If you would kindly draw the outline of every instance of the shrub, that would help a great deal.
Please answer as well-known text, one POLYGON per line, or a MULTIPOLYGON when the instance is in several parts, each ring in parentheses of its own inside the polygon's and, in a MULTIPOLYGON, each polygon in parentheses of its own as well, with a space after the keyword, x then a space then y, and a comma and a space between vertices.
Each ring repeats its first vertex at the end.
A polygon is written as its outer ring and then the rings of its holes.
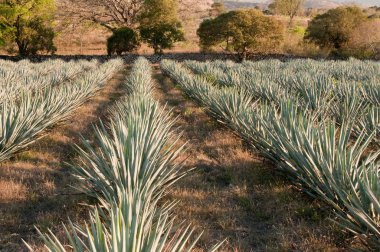
POLYGON ((228 51, 237 53, 240 60, 245 60, 251 53, 265 52, 276 49, 281 43, 283 39, 283 27, 281 23, 271 17, 264 16, 263 13, 254 9, 250 9, 248 10, 242 10, 232 11, 220 15, 214 19, 204 20, 197 31, 197 33, 200 39, 200 45, 203 50, 210 50, 216 47, 222 46, 228 51))
POLYGON ((291 33, 296 34, 302 36, 304 36, 306 31, 305 27, 301 26, 298 26, 298 25, 294 27, 289 30, 291 33))
POLYGON ((116 54, 119 55, 126 52, 130 52, 139 48, 140 46, 140 41, 138 33, 132 29, 127 27, 123 27, 118 29, 114 31, 113 32, 112 36, 107 39, 107 49, 108 55, 116 54))
POLYGON ((357 7, 337 7, 339 8, 332 9, 323 14, 317 16, 313 19, 311 21, 306 29, 305 40, 312 42, 323 48, 328 48, 334 52, 338 52, 346 45, 350 38, 352 32, 356 28, 362 23, 366 20, 366 17, 361 9, 357 7))
POLYGON ((140 27, 140 33, 143 40, 151 46, 156 54, 162 54, 164 49, 171 49, 175 42, 182 41, 184 40, 184 34, 182 30, 181 22, 172 22, 170 23, 160 23, 150 26, 146 26, 140 27))

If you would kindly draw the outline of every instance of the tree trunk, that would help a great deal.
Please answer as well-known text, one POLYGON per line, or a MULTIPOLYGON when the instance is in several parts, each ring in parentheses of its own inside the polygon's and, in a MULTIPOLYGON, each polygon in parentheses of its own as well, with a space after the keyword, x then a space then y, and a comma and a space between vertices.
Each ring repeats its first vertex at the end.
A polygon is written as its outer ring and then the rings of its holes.
POLYGON ((17 42, 19 53, 20 56, 25 57, 29 55, 27 48, 27 46, 23 43, 21 42, 20 44, 18 43, 17 42))
POLYGON ((155 45, 153 46, 154 52, 154 54, 162 55, 163 54, 163 50, 159 45, 155 45))
POLYGON ((293 26, 295 14, 291 14, 289 15, 290 19, 288 24, 288 28, 292 28, 293 26))
POLYGON ((246 61, 247 57, 247 52, 245 49, 244 51, 238 54, 239 58, 239 61, 242 62, 246 61))
POLYGON ((28 56, 29 53, 27 49, 28 47, 28 43, 22 39, 23 32, 23 28, 21 22, 21 18, 22 17, 18 16, 15 23, 16 31, 16 36, 15 41, 18 47, 18 49, 19 55, 23 57, 28 56))
POLYGON ((239 55, 239 61, 242 62, 246 61, 246 60, 248 56, 248 51, 246 46, 244 46, 242 51, 239 55))

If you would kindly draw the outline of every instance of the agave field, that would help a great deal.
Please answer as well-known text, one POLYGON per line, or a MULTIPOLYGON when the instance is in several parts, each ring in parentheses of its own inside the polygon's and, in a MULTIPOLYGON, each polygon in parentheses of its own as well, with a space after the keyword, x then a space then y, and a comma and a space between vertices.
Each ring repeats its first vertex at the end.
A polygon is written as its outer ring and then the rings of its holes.
MULTIPOLYGON (((99 126, 95 128, 95 144, 83 139, 83 144, 76 148, 81 161, 72 165, 72 174, 79 182, 76 189, 93 198, 98 202, 91 210, 84 226, 70 222, 62 227, 67 237, 56 236, 50 229, 47 234, 37 229, 48 251, 192 251, 200 235, 193 237, 193 229, 189 226, 174 227, 173 207, 175 203, 160 203, 168 187, 188 173, 173 162, 185 146, 174 147, 177 143, 178 138, 173 130, 174 120, 169 112, 152 98, 153 86, 150 63, 143 57, 136 61, 130 74, 123 85, 128 94, 111 109, 109 122, 105 123, 99 122, 99 126)), ((108 79, 123 66, 123 61, 117 59, 101 64, 95 61, 90 62, 86 61, 70 62, 53 61, 40 64, 33 64, 27 61, 18 63, 2 62, 1 70, 3 75, 1 105, 1 144, 0 161, 7 159, 17 152, 32 144, 35 140, 44 135, 44 130, 67 118, 80 106, 104 86, 108 79)), ((209 251, 215 251, 221 244, 217 244, 209 251)), ((32 246, 25 242, 26 246, 33 252, 32 246)))
MULTIPOLYGON (((163 59, 160 65, 161 72, 167 76, 191 99, 206 110, 208 114, 248 144, 250 151, 270 161, 270 167, 278 172, 310 198, 322 203, 331 214, 331 221, 360 241, 367 250, 380 250, 380 179, 379 169, 380 119, 380 62, 351 60, 339 61, 294 60, 283 62, 276 60, 237 63, 228 61, 198 62, 194 61, 177 62, 163 59)), ((68 220, 61 226, 42 226, 37 223, 34 231, 47 251, 198 251, 199 247, 215 251, 228 248, 228 241, 211 240, 206 247, 202 242, 201 234, 186 221, 178 221, 176 217, 176 201, 167 196, 174 185, 186 176, 192 176, 193 169, 185 169, 180 159, 188 147, 176 125, 178 119, 170 108, 157 98, 153 69, 149 61, 139 57, 120 84, 124 94, 108 109, 107 120, 98 120, 92 130, 92 140, 83 136, 80 143, 74 143, 77 157, 70 162, 70 173, 76 182, 73 190, 92 200, 86 207, 87 214, 83 222, 68 220)), ((88 100, 102 90, 110 79, 125 67, 121 58, 102 63, 95 61, 69 61, 52 60, 41 63, 0 61, 0 162, 5 162, 27 148, 33 148, 33 144, 59 123, 63 122, 88 100)), ((22 245, 32 251, 37 248, 27 238, 22 245)))
POLYGON ((373 250, 380 250, 380 212, 379 147, 379 134, 380 64, 376 62, 367 62, 352 60, 345 62, 319 62, 311 60, 296 60, 285 63, 275 60, 256 62, 249 62, 238 64, 231 62, 212 62, 202 63, 189 61, 182 64, 172 61, 162 61, 161 69, 174 80, 185 92, 190 97, 206 108, 212 116, 232 129, 249 143, 253 149, 272 162, 275 168, 281 170, 296 185, 312 196, 324 201, 336 215, 335 221, 344 229, 352 232, 373 250))
POLYGON ((48 62, 41 64, 35 65, 29 62, 22 62, 17 65, 15 63, 1 62, 0 67, 3 77, 0 83, 2 91, 1 95, 0 112, 0 162, 6 159, 16 152, 26 147, 37 139, 43 135, 44 130, 65 119, 77 108, 87 100, 103 86, 106 80, 110 78, 113 73, 122 66, 122 60, 115 60, 100 64, 93 62, 76 62, 66 63, 59 61, 48 62))

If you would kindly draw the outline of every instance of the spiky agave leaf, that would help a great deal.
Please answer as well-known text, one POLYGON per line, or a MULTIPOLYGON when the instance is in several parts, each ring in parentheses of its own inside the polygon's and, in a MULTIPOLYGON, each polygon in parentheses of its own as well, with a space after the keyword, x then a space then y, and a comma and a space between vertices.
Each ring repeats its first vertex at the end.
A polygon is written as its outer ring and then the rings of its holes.
MULTIPOLYGON (((365 162, 361 162, 367 155, 366 151, 375 133, 363 130, 357 134, 353 144, 351 138, 353 132, 358 132, 356 125, 357 120, 362 116, 363 109, 359 110, 355 104, 363 104, 360 99, 355 102, 356 93, 352 96, 342 95, 348 102, 341 107, 346 112, 342 115, 339 129, 334 121, 317 121, 322 117, 317 114, 328 110, 324 109, 311 113, 302 109, 298 104, 290 101, 280 101, 278 108, 270 104, 259 107, 265 110, 256 110, 248 106, 235 107, 237 103, 232 103, 227 99, 223 99, 223 92, 210 88, 203 95, 198 87, 203 80, 193 76, 182 69, 178 64, 164 60, 161 64, 163 71, 174 79, 190 97, 194 97, 220 118, 239 134, 250 141, 259 151, 269 158, 290 175, 295 182, 302 185, 310 194, 323 200, 333 207, 343 226, 366 240, 372 248, 379 248, 379 217, 379 182, 378 177, 379 165, 377 161, 380 152, 370 153, 365 162), (215 99, 219 95, 221 99, 215 99), (236 114, 230 114, 231 110, 236 114), (354 124, 356 129, 352 130, 354 124)), ((368 123, 369 126, 376 125, 376 115, 373 120, 368 123)), ((209 83, 201 84, 211 87, 209 83)), ((237 92, 231 89, 232 93, 237 92)))
MULTIPOLYGON (((177 252, 192 251, 196 244, 200 236, 193 239, 192 236, 194 230, 189 227, 174 228, 174 224, 170 210, 170 208, 163 211, 157 209, 157 202, 149 198, 149 194, 129 191, 124 191, 120 197, 120 203, 114 202, 110 204, 109 214, 109 219, 102 223, 102 218, 101 209, 95 209, 90 214, 90 221, 86 224, 85 228, 75 225, 70 222, 68 226, 63 226, 70 244, 65 246, 50 230, 46 235, 39 231, 45 243, 45 247, 50 251, 59 252, 65 252, 69 250, 78 251, 109 252, 119 251, 130 252, 152 251, 159 252, 177 252)), ((218 244, 208 251, 212 252, 216 251, 222 244, 218 244)))
POLYGON ((103 86, 105 82, 115 70, 120 69, 122 64, 120 60, 115 60, 104 64, 96 70, 90 72, 86 74, 75 83, 55 87, 51 87, 37 92, 33 94, 27 93, 18 101, 8 100, 0 105, 0 162, 6 159, 16 152, 26 147, 37 139, 45 129, 68 117, 72 111, 81 105, 103 86))
MULTIPOLYGON (((84 229, 70 224, 70 228, 65 228, 71 247, 75 251, 191 251, 199 238, 199 235, 191 244, 193 230, 188 227, 181 229, 174 228, 174 222, 171 212, 172 204, 163 207, 159 210, 157 206, 165 189, 186 173, 171 163, 182 149, 174 150, 175 141, 170 141, 173 123, 169 115, 159 108, 157 102, 153 101, 149 93, 135 91, 147 89, 135 86, 148 84, 145 78, 137 78, 138 83, 134 83, 135 88, 131 88, 132 93, 125 101, 125 106, 119 106, 114 118, 110 124, 110 134, 103 125, 97 131, 98 150, 87 143, 79 152, 85 161, 81 167, 76 168, 77 177, 85 182, 84 189, 89 194, 98 198, 100 205, 91 215, 89 225, 84 229)), ((48 249, 66 251, 64 246, 53 233, 41 234, 48 249)), ((220 247, 221 243, 213 247, 210 251, 215 251, 220 247)), ((132 75, 142 70, 138 67, 133 71, 132 75)))
POLYGON ((43 63, 36 64, 28 62, 25 64, 10 63, 5 61, 0 61, 0 103, 10 100, 18 99, 24 93, 32 93, 38 90, 55 86, 72 81, 79 75, 94 69, 94 68, 98 66, 98 61, 83 61, 85 60, 65 62, 60 60, 50 60, 43 63))
POLYGON ((159 107, 158 103, 146 97, 136 96, 138 97, 129 97, 126 103, 124 115, 120 115, 114 118, 109 125, 109 134, 104 125, 96 129, 96 136, 97 147, 85 142, 84 147, 79 149, 82 159, 82 165, 75 168, 75 176, 82 181, 80 188, 88 194, 97 198, 103 198, 109 201, 117 200, 119 192, 125 191, 128 186, 142 191, 146 186, 148 191, 161 192, 165 187, 171 185, 185 174, 178 166, 172 163, 182 151, 183 146, 179 146, 176 151, 172 151, 179 137, 174 137, 172 133, 172 128, 175 121, 171 119, 171 114, 159 107))

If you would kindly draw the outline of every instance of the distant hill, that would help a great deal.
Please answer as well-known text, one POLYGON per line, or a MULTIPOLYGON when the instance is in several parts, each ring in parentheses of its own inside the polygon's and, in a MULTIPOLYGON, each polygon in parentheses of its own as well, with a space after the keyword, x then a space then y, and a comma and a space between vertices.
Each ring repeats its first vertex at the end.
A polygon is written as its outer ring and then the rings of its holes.
POLYGON ((305 3, 305 8, 310 8, 325 9, 329 9, 338 7, 342 5, 343 4, 330 0, 306 0, 305 3))
MULTIPOLYGON (((250 0, 252 1, 246 0, 245 1, 239 0, 241 1, 225 0, 227 1, 222 1, 224 4, 227 10, 230 10, 246 8, 253 8, 257 6, 258 6, 262 9, 266 9, 271 1, 269 0, 250 0)), ((341 2, 336 1, 332 0, 306 0, 305 3, 305 8, 330 9, 340 6, 344 4, 341 2)))
POLYGON ((253 8, 257 6, 258 6, 262 9, 264 9, 269 5, 266 3, 260 3, 250 2, 232 1, 223 1, 224 5, 227 10, 231 10, 249 8, 253 8))

